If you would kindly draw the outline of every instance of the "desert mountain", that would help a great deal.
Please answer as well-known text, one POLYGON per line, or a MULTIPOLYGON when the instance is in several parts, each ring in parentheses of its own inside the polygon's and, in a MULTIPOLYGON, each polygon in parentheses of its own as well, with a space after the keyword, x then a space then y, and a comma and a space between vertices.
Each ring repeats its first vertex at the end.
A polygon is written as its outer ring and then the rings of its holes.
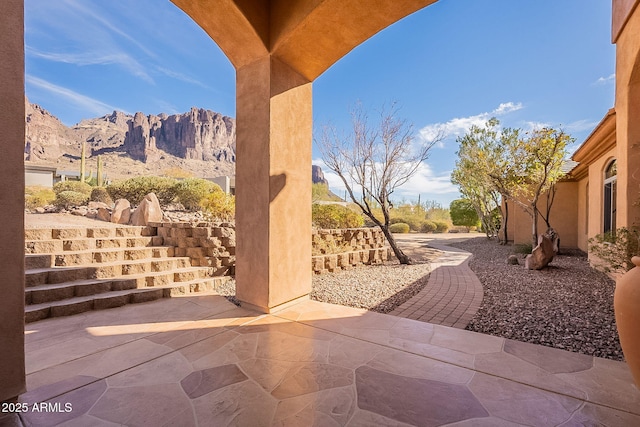
POLYGON ((96 155, 102 155, 106 173, 111 179, 141 174, 165 174, 167 170, 188 172, 196 176, 209 177, 235 174, 235 119, 208 110, 193 108, 188 113, 171 115, 163 114, 146 116, 142 113, 137 113, 133 116, 115 111, 111 114, 96 118, 84 120, 69 128, 42 107, 26 102, 26 118, 25 161, 40 164, 55 164, 59 169, 78 170, 82 144, 86 142, 87 154, 87 168, 95 171, 96 155))
MULTIPOLYGON (((161 175, 182 173, 186 172, 198 177, 212 177, 235 174, 236 132, 235 119, 209 110, 193 108, 187 113, 168 115, 163 113, 156 115, 146 115, 139 112, 132 116, 118 111, 101 117, 84 120, 69 128, 42 107, 26 100, 26 133, 24 159, 29 163, 54 165, 61 170, 79 171, 82 144, 86 143, 87 171, 96 171, 97 155, 101 155, 107 178, 115 179, 138 175, 161 175)), ((313 165, 312 170, 312 182, 329 186, 320 166, 313 165)))

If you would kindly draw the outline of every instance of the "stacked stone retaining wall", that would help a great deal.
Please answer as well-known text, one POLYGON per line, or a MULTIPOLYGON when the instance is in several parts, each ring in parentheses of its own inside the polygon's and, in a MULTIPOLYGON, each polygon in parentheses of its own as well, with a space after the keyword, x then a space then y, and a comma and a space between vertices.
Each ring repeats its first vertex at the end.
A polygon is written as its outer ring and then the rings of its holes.
MULTIPOLYGON (((230 223, 215 225, 206 222, 198 223, 174 222, 172 223, 151 223, 150 226, 157 228, 157 235, 153 241, 154 245, 174 246, 174 256, 188 256, 193 266, 209 267, 212 276, 235 275, 235 258, 236 250, 235 227, 230 223)), ((379 229, 365 228, 355 229, 324 229, 312 230, 312 270, 316 274, 346 269, 359 265, 381 264, 392 256, 383 233, 379 229)))
POLYGON ((313 230, 312 237, 312 269, 315 274, 321 274, 327 271, 331 272, 342 269, 347 269, 359 265, 381 264, 392 256, 390 249, 386 244, 386 238, 380 229, 375 228, 357 228, 355 229, 321 229, 313 230))
POLYGON ((235 227, 229 223, 224 223, 220 225, 212 225, 208 223, 197 223, 176 222, 172 223, 155 223, 149 224, 157 228, 158 245, 173 246, 175 256, 189 256, 192 266, 209 267, 211 276, 235 275, 235 253, 236 248, 235 227))

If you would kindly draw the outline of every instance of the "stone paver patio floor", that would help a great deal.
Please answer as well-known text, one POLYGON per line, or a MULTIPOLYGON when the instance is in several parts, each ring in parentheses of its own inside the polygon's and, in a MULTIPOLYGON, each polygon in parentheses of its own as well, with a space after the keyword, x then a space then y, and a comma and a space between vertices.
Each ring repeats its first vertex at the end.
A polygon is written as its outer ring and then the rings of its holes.
POLYGON ((20 400, 29 404, 48 402, 47 412, 28 411, 13 419, 14 425, 41 426, 57 425, 76 426, 148 425, 153 426, 344 426, 422 426, 591 425, 640 426, 640 393, 633 383, 626 364, 408 319, 307 300, 277 313, 263 315, 236 307, 218 295, 199 295, 181 297, 64 318, 49 319, 27 325, 26 338, 28 392, 20 400))

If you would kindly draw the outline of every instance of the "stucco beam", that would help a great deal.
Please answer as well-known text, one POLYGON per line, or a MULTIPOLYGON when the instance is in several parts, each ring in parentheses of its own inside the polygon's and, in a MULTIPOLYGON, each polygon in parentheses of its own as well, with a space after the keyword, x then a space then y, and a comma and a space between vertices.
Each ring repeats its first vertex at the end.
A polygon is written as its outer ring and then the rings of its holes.
POLYGON ((271 3, 271 41, 270 50, 273 56, 288 64, 303 76, 312 81, 354 48, 378 32, 408 15, 433 3, 438 0, 376 0, 373 8, 370 0, 302 0, 295 2, 276 0, 271 3))
POLYGON ((214 40, 229 59, 236 69, 247 65, 268 54, 270 17, 268 0, 170 0, 188 15, 214 40))

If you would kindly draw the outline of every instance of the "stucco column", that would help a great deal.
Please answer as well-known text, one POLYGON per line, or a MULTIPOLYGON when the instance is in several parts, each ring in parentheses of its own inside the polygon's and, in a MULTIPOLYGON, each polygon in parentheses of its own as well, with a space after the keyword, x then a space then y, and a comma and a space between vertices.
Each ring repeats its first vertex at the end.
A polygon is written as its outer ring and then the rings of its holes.
POLYGON ((640 226, 640 122, 638 118, 640 114, 640 46, 638 42, 640 38, 640 9, 638 0, 616 0, 613 4, 613 40, 616 44, 616 99, 615 103, 618 174, 617 226, 640 226))
POLYGON ((0 167, 0 203, 3 223, 0 229, 0 331, 0 401, 12 399, 25 391, 24 332, 24 165, 23 157, 25 136, 24 52, 24 13, 22 0, 3 0, 0 5, 0 89, 0 145, 2 153, 2 167, 0 167))
POLYGON ((312 86, 310 82, 285 64, 269 56, 265 56, 237 70, 236 225, 237 229, 236 296, 246 306, 265 312, 309 294, 311 287, 311 156, 312 134, 312 86))

